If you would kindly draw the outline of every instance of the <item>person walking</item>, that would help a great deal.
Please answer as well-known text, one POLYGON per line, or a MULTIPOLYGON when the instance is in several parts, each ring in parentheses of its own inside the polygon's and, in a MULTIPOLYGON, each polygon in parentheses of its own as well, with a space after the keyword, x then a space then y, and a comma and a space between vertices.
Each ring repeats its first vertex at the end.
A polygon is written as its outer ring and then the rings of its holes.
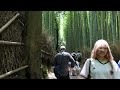
POLYGON ((76 54, 76 58, 79 63, 81 62, 82 54, 79 50, 76 54))
POLYGON ((66 51, 66 47, 64 46, 60 46, 60 52, 55 55, 54 60, 54 67, 55 65, 54 71, 55 75, 57 78, 58 79, 70 79, 69 72, 69 62, 71 62, 70 66, 71 64, 71 68, 73 68, 75 65, 75 61, 73 57, 66 51))

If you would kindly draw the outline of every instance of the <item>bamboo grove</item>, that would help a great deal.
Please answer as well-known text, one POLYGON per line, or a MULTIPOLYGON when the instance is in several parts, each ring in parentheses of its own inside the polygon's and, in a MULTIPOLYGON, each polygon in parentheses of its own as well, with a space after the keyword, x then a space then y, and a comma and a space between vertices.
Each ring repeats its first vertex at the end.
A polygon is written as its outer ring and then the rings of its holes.
POLYGON ((60 31, 60 16, 62 12, 63 21, 63 25, 62 23, 64 33, 62 37, 63 37, 66 45, 69 52, 87 49, 91 50, 93 46, 94 43, 99 39, 103 39, 107 40, 110 45, 119 45, 120 41, 120 11, 43 11, 43 23, 44 27, 46 24, 46 28, 49 29, 49 34, 51 31, 51 34, 54 38, 55 40, 54 45, 56 45, 56 31, 55 23, 59 24, 58 25, 59 35, 59 45, 61 44, 60 31), (57 21, 55 22, 54 20, 56 17, 57 21))
POLYGON ((49 33, 48 34, 51 38, 52 36, 51 40, 52 38, 54 43, 53 44, 53 48, 57 50, 58 46, 58 37, 59 39, 58 34, 59 28, 57 18, 56 19, 57 15, 57 13, 56 15, 54 11, 43 11, 42 16, 42 25, 43 27, 42 28, 43 32, 49 33))

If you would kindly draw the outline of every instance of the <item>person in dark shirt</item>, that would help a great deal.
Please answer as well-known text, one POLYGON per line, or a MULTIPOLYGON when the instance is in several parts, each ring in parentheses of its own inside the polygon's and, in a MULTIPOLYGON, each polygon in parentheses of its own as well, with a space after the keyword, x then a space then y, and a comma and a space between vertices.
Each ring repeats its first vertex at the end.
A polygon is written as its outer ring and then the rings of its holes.
POLYGON ((75 61, 76 62, 74 68, 70 69, 71 71, 70 75, 73 76, 78 76, 80 73, 80 68, 81 70, 79 62, 77 60, 77 55, 74 50, 71 54, 75 61))
POLYGON ((77 55, 74 50, 71 54, 71 55, 74 59, 76 62, 77 58, 77 55))
POLYGON ((78 63, 79 62, 80 63, 81 62, 82 54, 79 50, 76 55, 78 63))
MULTIPOLYGON (((54 59, 54 63, 57 73, 56 75, 56 71, 55 73, 54 71, 56 77, 58 78, 56 79, 70 79, 69 74, 69 62, 71 62, 70 66, 71 64, 71 67, 72 69, 75 65, 75 61, 73 57, 67 52, 66 51, 66 47, 65 46, 61 46, 60 48, 60 52, 55 55, 54 59)), ((55 71, 55 69, 53 70, 55 71)))

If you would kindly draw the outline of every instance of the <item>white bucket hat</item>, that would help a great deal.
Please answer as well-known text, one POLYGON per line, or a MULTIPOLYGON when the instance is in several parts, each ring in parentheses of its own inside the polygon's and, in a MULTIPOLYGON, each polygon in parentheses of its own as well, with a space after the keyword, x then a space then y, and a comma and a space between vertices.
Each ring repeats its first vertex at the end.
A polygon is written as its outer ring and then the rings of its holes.
POLYGON ((60 50, 66 50, 66 47, 64 46, 60 46, 60 50))

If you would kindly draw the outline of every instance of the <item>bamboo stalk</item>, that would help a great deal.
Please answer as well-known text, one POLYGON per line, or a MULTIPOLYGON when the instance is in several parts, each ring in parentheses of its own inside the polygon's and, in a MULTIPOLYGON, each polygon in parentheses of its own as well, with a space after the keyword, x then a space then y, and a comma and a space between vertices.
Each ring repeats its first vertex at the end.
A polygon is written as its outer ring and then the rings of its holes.
POLYGON ((44 51, 45 50, 41 50, 41 52, 47 54, 47 55, 51 55, 51 56, 53 55, 49 53, 44 51))
POLYGON ((14 73, 19 71, 28 67, 28 65, 21 67, 14 70, 8 72, 4 74, 0 75, 0 79, 6 78, 5 77, 10 75, 14 73))
POLYGON ((0 44, 11 45, 24 45, 24 43, 16 42, 6 41, 0 40, 0 44))
POLYGON ((7 22, 4 26, 3 25, 1 29, 0 27, 0 33, 4 31, 14 20, 15 22, 15 19, 21 14, 17 13, 14 17, 7 22))

